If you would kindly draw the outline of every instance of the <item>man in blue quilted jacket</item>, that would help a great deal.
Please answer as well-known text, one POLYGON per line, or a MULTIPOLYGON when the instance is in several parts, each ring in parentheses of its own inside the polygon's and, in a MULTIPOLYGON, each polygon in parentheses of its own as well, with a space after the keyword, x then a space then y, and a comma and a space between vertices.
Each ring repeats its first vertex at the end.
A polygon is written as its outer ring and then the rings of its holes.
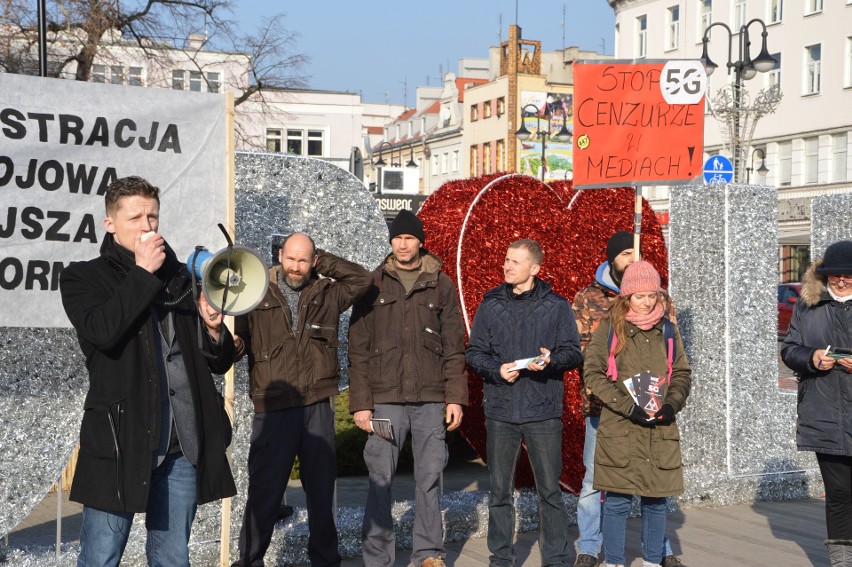
POLYGON ((578 332, 569 301, 552 291, 551 285, 537 277, 543 260, 543 251, 535 240, 519 240, 509 245, 503 265, 505 283, 485 293, 476 313, 466 354, 467 363, 484 378, 484 408, 486 417, 487 455, 491 486, 487 542, 491 555, 489 559, 491 567, 512 566, 515 562, 513 546, 514 526, 513 483, 521 442, 525 441, 535 477, 539 511, 539 543, 543 566, 570 566, 570 547, 567 536, 567 517, 559 484, 562 468, 562 420, 564 387, 563 374, 582 363, 578 332))

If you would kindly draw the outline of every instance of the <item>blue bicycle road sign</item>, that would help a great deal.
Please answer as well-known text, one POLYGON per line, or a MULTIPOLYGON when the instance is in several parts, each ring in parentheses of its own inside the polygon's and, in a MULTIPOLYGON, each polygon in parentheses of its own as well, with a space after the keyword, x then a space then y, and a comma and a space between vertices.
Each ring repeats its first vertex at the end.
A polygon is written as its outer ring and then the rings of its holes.
POLYGON ((708 158, 704 165, 703 172, 704 179, 707 184, 718 183, 730 183, 733 179, 734 172, 732 162, 727 158, 720 155, 716 155, 708 158))

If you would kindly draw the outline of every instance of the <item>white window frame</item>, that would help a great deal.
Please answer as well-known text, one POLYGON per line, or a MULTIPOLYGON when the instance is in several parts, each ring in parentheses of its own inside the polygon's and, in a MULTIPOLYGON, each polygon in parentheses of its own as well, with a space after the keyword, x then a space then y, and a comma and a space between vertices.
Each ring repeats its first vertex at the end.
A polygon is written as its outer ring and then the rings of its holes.
POLYGON ((431 157, 431 175, 434 177, 439 175, 439 157, 437 153, 433 153, 431 157))
POLYGON ((734 23, 734 29, 738 30, 747 22, 746 5, 746 0, 734 0, 732 8, 733 8, 733 15, 732 20, 734 23))
POLYGON ((667 10, 667 20, 668 18, 666 45, 666 50, 669 51, 677 49, 679 45, 680 41, 679 37, 680 33, 680 5, 669 6, 667 10))
POLYGON ((698 21, 697 39, 696 43, 701 43, 706 29, 713 23, 712 16, 712 0, 701 0, 701 5, 698 12, 698 21))
POLYGON ((804 15, 806 16, 823 12, 823 0, 805 0, 805 6, 804 15))
POLYGON ((132 86, 145 86, 144 73, 144 68, 136 66, 130 66, 128 69, 128 84, 132 86))
POLYGON ((641 15, 636 18, 636 58, 645 58, 647 55, 648 42, 647 27, 647 15, 641 15))
POLYGON ((844 69, 844 88, 852 87, 852 36, 847 36, 845 44, 844 69))
POLYGON ((279 127, 272 128, 266 128, 266 133, 265 145, 267 152, 277 153, 281 153, 283 148, 283 129, 279 127), (271 143, 273 147, 269 147, 271 143))
POLYGON ((460 167, 460 154, 459 150, 454 150, 452 154, 452 170, 454 173, 459 171, 460 167))
POLYGON ((307 128, 305 131, 305 145, 306 153, 302 155, 321 158, 326 156, 326 138, 327 138, 325 130, 321 128, 307 128), (311 147, 315 145, 318 140, 320 146, 320 150, 318 153, 311 147))
POLYGON ((778 143, 778 161, 779 165, 778 178, 778 186, 790 186, 792 181, 792 141, 790 140, 778 143))
POLYGON ((814 44, 809 46, 805 46, 804 51, 803 95, 814 95, 820 93, 821 73, 821 44, 814 44), (818 51, 819 58, 813 58, 814 50, 818 51))
POLYGON ((204 78, 203 73, 199 71, 194 70, 189 72, 189 90, 192 92, 203 92, 202 86, 204 82, 204 78))
POLYGON ((112 84, 125 84, 125 74, 124 67, 120 65, 112 65, 109 67, 110 75, 109 82, 112 84))
POLYGON ((172 90, 186 90, 186 74, 184 70, 172 70, 172 90))
POLYGON ((771 56, 775 59, 776 63, 773 67, 767 74, 766 82, 767 88, 777 87, 780 91, 781 85, 781 74, 782 56, 780 52, 771 54, 771 56))
POLYGON ((90 76, 90 81, 97 83, 107 83, 107 66, 100 64, 92 64, 92 70, 90 76))
POLYGON ((804 180, 805 184, 817 184, 819 181, 819 138, 815 136, 804 139, 804 166, 805 171, 804 180))
POLYGON ((207 87, 207 91, 211 93, 219 93, 221 89, 221 74, 218 72, 207 72, 206 75, 207 87))
POLYGON ((767 23, 770 24, 779 23, 783 21, 783 6, 784 0, 769 0, 768 10, 768 14, 767 23))
POLYGON ((835 183, 847 182, 848 143, 849 132, 843 132, 832 136, 832 176, 831 181, 835 183))

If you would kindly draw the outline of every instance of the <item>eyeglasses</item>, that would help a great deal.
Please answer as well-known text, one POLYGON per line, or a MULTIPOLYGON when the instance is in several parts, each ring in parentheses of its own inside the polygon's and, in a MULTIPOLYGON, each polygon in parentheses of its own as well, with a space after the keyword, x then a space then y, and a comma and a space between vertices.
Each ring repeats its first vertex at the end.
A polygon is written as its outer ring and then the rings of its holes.
POLYGON ((827 278, 830 282, 837 283, 842 281, 846 284, 852 284, 852 275, 847 274, 845 275, 828 275, 827 278))

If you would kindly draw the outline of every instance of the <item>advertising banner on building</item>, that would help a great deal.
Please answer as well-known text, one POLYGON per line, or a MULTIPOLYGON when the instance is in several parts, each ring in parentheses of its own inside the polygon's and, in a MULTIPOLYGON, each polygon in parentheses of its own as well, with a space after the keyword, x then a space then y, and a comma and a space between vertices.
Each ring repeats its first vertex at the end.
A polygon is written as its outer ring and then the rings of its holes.
POLYGON ((579 62, 574 65, 575 86, 574 90, 573 143, 574 187, 581 188, 671 184, 689 181, 702 174, 704 118, 704 96, 708 79, 699 61, 670 60, 639 62, 579 62))
POLYGON ((158 89, 0 74, 0 301, 0 327, 69 327, 59 296, 59 274, 69 263, 97 257, 104 235, 104 191, 117 178, 134 175, 144 177, 161 190, 160 232, 182 260, 199 244, 217 250, 227 245, 216 224, 226 222, 227 198, 226 101, 225 96, 158 89))
POLYGON ((540 168, 545 164, 544 180, 558 179, 572 179, 572 141, 559 142, 553 138, 561 131, 564 123, 567 130, 571 132, 573 120, 573 99, 572 94, 547 92, 521 91, 522 120, 525 127, 532 134, 530 139, 520 142, 519 161, 519 172, 542 178, 540 168), (549 134, 543 143, 540 130, 547 132, 549 127, 549 134), (544 163, 542 159, 542 146, 544 142, 544 163))

